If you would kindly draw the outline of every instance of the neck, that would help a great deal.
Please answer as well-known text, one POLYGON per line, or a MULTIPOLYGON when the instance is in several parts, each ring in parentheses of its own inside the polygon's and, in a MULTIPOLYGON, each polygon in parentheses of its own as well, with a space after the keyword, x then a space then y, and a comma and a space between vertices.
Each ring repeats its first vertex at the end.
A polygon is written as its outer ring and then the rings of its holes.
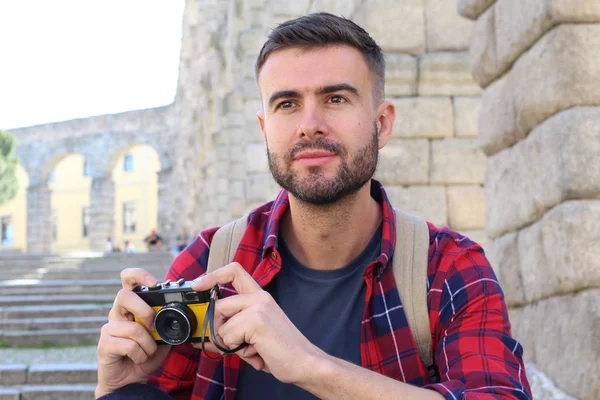
POLYGON ((317 269, 333 269, 342 268, 356 258, 365 248, 375 233, 381 221, 381 207, 370 195, 370 180, 356 193, 330 205, 318 206, 304 203, 290 195, 290 208, 282 220, 281 226, 282 234, 287 246, 298 261, 310 268, 317 269))

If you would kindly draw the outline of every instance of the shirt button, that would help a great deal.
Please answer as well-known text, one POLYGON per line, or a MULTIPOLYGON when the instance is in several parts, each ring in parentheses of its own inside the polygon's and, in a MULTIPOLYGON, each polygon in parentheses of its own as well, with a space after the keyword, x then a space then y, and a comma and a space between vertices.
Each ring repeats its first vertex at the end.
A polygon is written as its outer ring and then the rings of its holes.
POLYGON ((277 255, 275 251, 274 250, 271 254, 271 257, 273 260, 277 260, 277 255))

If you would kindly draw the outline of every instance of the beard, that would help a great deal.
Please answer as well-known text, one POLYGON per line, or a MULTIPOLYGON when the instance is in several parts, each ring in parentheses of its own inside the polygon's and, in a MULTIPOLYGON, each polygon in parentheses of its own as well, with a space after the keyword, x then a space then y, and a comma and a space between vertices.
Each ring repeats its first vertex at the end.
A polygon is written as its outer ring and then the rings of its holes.
POLYGON ((316 141, 299 143, 293 147, 283 156, 270 152, 267 145, 267 155, 270 170, 275 181, 292 195, 302 202, 313 205, 329 205, 354 194, 368 182, 373 176, 377 167, 378 159, 378 132, 376 124, 374 124, 371 141, 351 155, 341 144, 320 136, 316 141), (296 154, 306 150, 324 150, 340 157, 341 162, 334 177, 329 178, 324 175, 322 166, 308 166, 308 176, 301 178, 297 172, 292 167, 293 160, 296 154))

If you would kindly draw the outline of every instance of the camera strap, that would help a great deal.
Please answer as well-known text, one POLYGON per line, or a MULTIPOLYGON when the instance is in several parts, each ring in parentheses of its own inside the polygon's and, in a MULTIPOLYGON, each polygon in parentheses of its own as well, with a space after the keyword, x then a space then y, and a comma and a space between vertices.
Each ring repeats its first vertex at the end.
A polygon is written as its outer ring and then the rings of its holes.
POLYGON ((204 345, 208 326, 210 325, 209 333, 211 342, 219 350, 225 355, 228 354, 233 354, 248 346, 248 343, 243 343, 233 349, 230 349, 220 345, 216 337, 214 327, 215 301, 217 297, 218 287, 217 285, 211 289, 209 302, 206 314, 203 323, 201 334, 201 342, 202 350, 207 357, 214 359, 217 359, 221 357, 211 357, 206 350, 204 345))

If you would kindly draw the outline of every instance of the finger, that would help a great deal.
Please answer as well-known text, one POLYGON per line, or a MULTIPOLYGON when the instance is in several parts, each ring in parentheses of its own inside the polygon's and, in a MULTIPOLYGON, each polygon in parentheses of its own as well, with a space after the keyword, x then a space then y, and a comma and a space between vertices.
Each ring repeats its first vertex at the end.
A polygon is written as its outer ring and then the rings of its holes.
POLYGON ((128 289, 133 289, 138 286, 142 285, 151 286, 155 286, 158 282, 157 278, 144 269, 138 268, 129 268, 122 270, 120 274, 123 288, 128 289))
POLYGON ((239 293, 252 293, 261 290, 261 288, 258 284, 239 263, 234 262, 211 273, 197 278, 192 285, 192 289, 196 291, 201 291, 208 290, 217 285, 223 285, 231 283, 234 289, 239 293))
POLYGON ((153 329, 153 324, 155 313, 151 307, 135 293, 128 289, 121 289, 118 293, 113 304, 113 306, 109 313, 109 321, 132 321, 132 315, 134 315, 141 319, 148 328, 153 329))
POLYGON ((143 326, 138 323, 129 321, 116 321, 114 322, 110 322, 104 325, 101 330, 101 335, 104 336, 115 337, 130 340, 136 343, 144 352, 148 357, 155 353, 158 347, 155 341, 147 330, 143 326))
MULTIPOLYGON (((240 359, 241 358, 246 362, 259 371, 264 371, 270 373, 270 372, 266 367, 266 365, 263 358, 259 355, 255 355, 250 357, 245 357, 240 355, 240 359)), ((239 354, 239 351, 238 353, 235 354, 239 354)))
POLYGON ((226 321, 244 310, 254 306, 258 306, 258 309, 269 308, 276 304, 274 300, 270 294, 263 290, 248 294, 241 294, 219 299, 215 301, 215 324, 226 321))
POLYGON ((149 357, 139 344, 133 340, 125 338, 107 335, 103 335, 98 342, 98 363, 103 364, 111 364, 123 357, 127 357, 137 364, 141 364, 147 361, 149 357))
MULTIPOLYGON (((205 341, 204 344, 204 349, 206 352, 213 353, 213 357, 221 355, 222 353, 223 352, 219 351, 217 347, 209 341, 205 341)), ((197 349, 202 349, 202 343, 193 343, 192 346, 197 349)))

